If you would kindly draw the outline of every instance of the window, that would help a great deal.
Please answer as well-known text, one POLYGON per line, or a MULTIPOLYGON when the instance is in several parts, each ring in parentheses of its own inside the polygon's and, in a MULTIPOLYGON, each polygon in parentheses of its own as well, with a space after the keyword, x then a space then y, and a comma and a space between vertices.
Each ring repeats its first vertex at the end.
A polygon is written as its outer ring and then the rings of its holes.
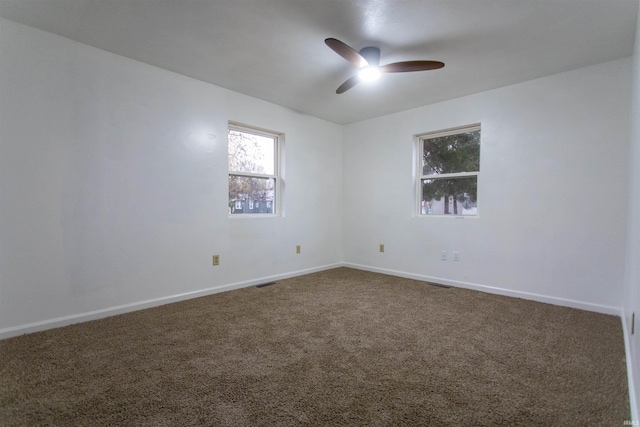
POLYGON ((230 123, 228 133, 229 199, 228 203, 230 215, 277 215, 280 182, 278 157, 282 135, 230 123))
POLYGON ((472 216, 477 215, 477 188, 480 165, 480 124, 468 126, 423 134, 417 136, 419 165, 418 187, 419 215, 441 215, 472 216))

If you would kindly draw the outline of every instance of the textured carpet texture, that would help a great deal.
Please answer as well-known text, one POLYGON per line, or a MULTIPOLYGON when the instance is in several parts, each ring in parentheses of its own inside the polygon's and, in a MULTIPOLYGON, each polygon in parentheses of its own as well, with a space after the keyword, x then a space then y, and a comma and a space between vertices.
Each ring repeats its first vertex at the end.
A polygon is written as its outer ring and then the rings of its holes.
POLYGON ((0 341, 0 425, 286 426, 290 425, 419 426, 619 426, 630 419, 624 346, 620 321, 617 317, 455 288, 436 287, 423 282, 344 268, 283 280, 271 286, 247 288, 0 341))

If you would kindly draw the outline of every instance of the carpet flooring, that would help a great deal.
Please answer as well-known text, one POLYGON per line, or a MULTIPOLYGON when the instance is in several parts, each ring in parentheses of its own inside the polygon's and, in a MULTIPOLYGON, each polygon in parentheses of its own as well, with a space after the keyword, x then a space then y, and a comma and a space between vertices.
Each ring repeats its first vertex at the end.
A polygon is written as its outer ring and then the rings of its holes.
POLYGON ((0 426, 27 425, 91 426, 102 425, 183 426, 565 426, 619 426, 630 419, 624 346, 620 319, 612 316, 456 288, 436 287, 423 282, 345 268, 340 268, 279 281, 271 286, 246 288, 0 341, 0 426))

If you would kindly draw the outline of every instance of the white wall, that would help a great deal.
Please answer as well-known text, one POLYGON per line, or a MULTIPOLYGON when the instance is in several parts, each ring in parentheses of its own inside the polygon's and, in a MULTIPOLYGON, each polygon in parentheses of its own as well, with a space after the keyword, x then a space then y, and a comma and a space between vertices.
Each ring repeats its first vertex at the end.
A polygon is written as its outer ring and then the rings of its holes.
POLYGON ((344 257, 348 264, 375 270, 425 278, 440 282, 503 293, 618 314, 622 305, 622 288, 625 254, 625 238, 631 61, 627 58, 345 126, 344 174, 344 257), (460 219, 436 217, 415 217, 414 144, 412 135, 478 122, 482 123, 481 170, 479 181, 479 217, 460 219), (461 262, 452 262, 450 253, 459 250, 461 262), (449 252, 449 261, 440 261, 441 249, 449 252), (379 243, 385 244, 385 254, 378 251, 379 243))
MULTIPOLYGON (((624 320, 628 351, 628 368, 633 372, 631 390, 636 395, 632 397, 632 407, 635 411, 635 419, 640 421, 640 351, 640 30, 637 29, 635 47, 633 58, 633 79, 631 121, 631 132, 629 156, 629 178, 627 234, 625 288, 624 293, 624 320), (631 335, 631 322, 633 313, 635 313, 635 333, 631 335)), ((640 28, 640 10, 637 21, 640 28)))
POLYGON ((64 323, 135 308, 137 303, 275 276, 284 276, 341 262, 341 174, 327 173, 341 169, 343 129, 339 126, 268 103, 232 92, 2 19, 0 23, 0 100, 0 338, 64 323), (285 133, 285 217, 265 219, 228 219, 227 206, 226 128, 228 119, 285 133), (220 254, 221 266, 212 268, 211 255, 220 254), (302 245, 302 254, 295 255, 296 244, 302 245))
MULTIPOLYGON (((615 313, 622 307, 625 248, 631 59, 615 61, 346 126, 338 126, 284 108, 143 64, 2 19, 0 23, 0 64, 0 284, 0 337, 104 311, 139 308, 137 304, 312 270, 341 263, 522 296, 615 313), (426 218, 414 216, 413 134, 477 122, 482 122, 482 151, 478 219, 426 218), (286 133, 285 176, 285 216, 277 219, 233 220, 227 216, 226 126, 229 119, 286 133), (440 261, 440 250, 460 250, 461 262, 440 261), (211 267, 211 254, 221 254, 221 266, 211 267), (302 255, 295 255, 295 244, 302 244, 302 255), (385 243, 385 253, 378 253, 378 244, 385 243)), ((633 243, 627 255, 639 252, 633 243)))

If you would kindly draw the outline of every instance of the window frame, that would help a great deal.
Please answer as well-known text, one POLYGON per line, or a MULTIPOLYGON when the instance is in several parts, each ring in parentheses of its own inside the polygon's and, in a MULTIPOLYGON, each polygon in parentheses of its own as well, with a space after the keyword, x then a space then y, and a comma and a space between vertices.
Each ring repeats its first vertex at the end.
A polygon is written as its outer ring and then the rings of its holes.
MULTIPOLYGON (((418 217, 445 218, 453 218, 457 219, 472 218, 479 218, 480 214, 480 210, 478 207, 476 215, 448 214, 422 214, 422 180, 449 179, 453 179, 469 177, 476 177, 478 188, 480 181, 480 173, 482 145, 482 137, 481 122, 471 124, 418 134, 414 136, 416 151, 416 175, 417 179, 414 181, 416 186, 415 196, 415 212, 418 217), (471 132, 480 131, 480 151, 478 161, 478 170, 452 173, 436 174, 422 174, 423 168, 424 144, 425 140, 458 134, 471 132)), ((476 194, 476 204, 478 199, 476 194)))
MULTIPOLYGON (((229 211, 227 216, 231 219, 252 218, 271 218, 283 216, 282 213, 282 182, 281 165, 282 161, 281 157, 283 149, 284 137, 284 133, 265 129, 232 121, 228 121, 227 134, 231 131, 237 131, 263 137, 269 138, 274 140, 274 169, 273 174, 265 174, 237 171, 233 171, 229 169, 228 156, 227 159, 227 180, 232 176, 246 177, 249 178, 274 179, 274 197, 273 201, 266 201, 265 206, 268 208, 272 207, 273 213, 248 213, 234 214, 229 211)), ((229 209, 231 201, 227 197, 227 206, 229 209)), ((227 155, 229 154, 228 149, 228 139, 227 142, 227 155)))

